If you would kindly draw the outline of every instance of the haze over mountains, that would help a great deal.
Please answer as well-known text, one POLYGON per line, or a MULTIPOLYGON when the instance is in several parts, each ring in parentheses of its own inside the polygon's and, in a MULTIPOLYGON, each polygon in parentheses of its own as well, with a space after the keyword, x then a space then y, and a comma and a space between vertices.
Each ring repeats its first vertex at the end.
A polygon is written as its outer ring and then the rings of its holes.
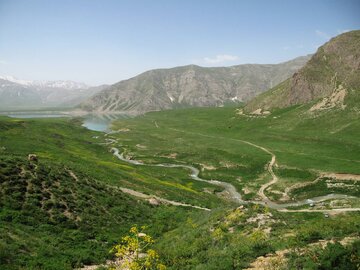
POLYGON ((52 107, 72 107, 106 87, 106 85, 103 85, 95 87, 91 87, 85 84, 72 81, 33 81, 17 79, 10 76, 0 76, 0 106, 1 110, 38 109, 52 107))
POLYGON ((56 107, 74 107, 80 104, 80 108, 88 111, 100 113, 126 112, 133 113, 141 113, 174 108, 204 106, 222 106, 228 103, 236 103, 246 101, 287 79, 307 62, 310 56, 304 56, 279 64, 248 64, 229 67, 216 67, 210 68, 193 65, 164 69, 150 70, 130 79, 122 81, 110 86, 104 85, 92 87, 85 84, 72 81, 33 81, 17 79, 10 76, 0 76, 0 109, 5 110, 38 109, 56 107))
POLYGON ((247 101, 290 77, 295 72, 301 68, 310 58, 310 56, 303 56, 284 63, 276 64, 248 64, 229 67, 213 67, 209 68, 192 65, 185 66, 168 69, 162 69, 150 70, 130 79, 119 82, 100 92, 81 104, 81 108, 90 111, 102 113, 118 112, 122 111, 140 113, 183 107, 208 106, 222 106, 225 104, 233 102, 243 102, 247 101))

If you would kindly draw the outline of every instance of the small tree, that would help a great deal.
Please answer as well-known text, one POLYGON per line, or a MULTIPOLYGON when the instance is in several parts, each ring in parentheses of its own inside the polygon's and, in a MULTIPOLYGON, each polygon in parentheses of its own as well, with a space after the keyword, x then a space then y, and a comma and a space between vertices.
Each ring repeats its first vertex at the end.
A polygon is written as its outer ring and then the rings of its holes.
POLYGON ((122 237, 120 244, 114 246, 110 251, 112 254, 113 252, 117 259, 110 268, 112 270, 121 270, 125 269, 134 270, 164 270, 166 269, 165 265, 161 264, 158 253, 154 249, 150 249, 150 247, 154 242, 152 237, 144 233, 145 228, 143 225, 140 230, 135 226, 130 229, 130 234, 126 236, 122 237))

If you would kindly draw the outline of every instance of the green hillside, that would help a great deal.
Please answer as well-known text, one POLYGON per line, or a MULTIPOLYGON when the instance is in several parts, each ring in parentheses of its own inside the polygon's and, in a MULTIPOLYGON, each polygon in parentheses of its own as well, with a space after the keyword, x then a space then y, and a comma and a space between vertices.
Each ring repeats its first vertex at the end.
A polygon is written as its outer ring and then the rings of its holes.
POLYGON ((69 269, 87 264, 104 262, 110 255, 108 251, 117 240, 134 224, 147 225, 151 234, 158 237, 164 232, 176 227, 192 212, 192 208, 166 205, 152 206, 145 200, 123 193, 119 188, 131 188, 137 191, 195 205, 211 207, 229 204, 212 194, 197 192, 203 188, 215 189, 212 185, 201 183, 190 184, 185 170, 162 170, 151 168, 136 168, 122 162, 111 154, 105 140, 110 138, 101 133, 90 131, 80 126, 80 120, 54 119, 21 120, 2 117, 0 121, 1 130, 0 135, 0 233, 2 241, 0 245, 0 268, 9 269, 69 269), (35 154, 39 161, 27 161, 28 154, 35 154))
POLYGON ((66 166, 42 161, 29 163, 26 159, 1 157, 0 162, 1 195, 0 204, 1 208, 0 217, 1 221, 0 232, 2 240, 0 244, 1 269, 72 269, 77 266, 102 262, 108 256, 108 249, 134 224, 151 224, 152 231, 158 234, 170 228, 179 220, 184 219, 179 215, 184 214, 181 209, 176 209, 169 207, 161 207, 156 209, 141 201, 133 199, 116 189, 93 179, 87 175, 72 170, 66 166), (164 223, 168 224, 165 228, 164 223))

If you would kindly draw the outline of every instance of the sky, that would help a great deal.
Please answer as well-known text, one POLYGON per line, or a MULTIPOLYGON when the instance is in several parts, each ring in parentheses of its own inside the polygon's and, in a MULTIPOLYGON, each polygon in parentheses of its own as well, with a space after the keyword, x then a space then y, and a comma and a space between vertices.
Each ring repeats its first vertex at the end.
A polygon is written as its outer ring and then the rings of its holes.
POLYGON ((28 80, 74 80, 92 85, 109 84, 132 77, 149 69, 164 68, 193 64, 204 66, 228 66, 247 63, 278 63, 315 52, 318 47, 333 37, 346 31, 360 29, 360 0, 303 0, 299 1, 283 0, 144 0, 63 0, 59 1, 43 0, 0 0, 0 75, 9 75, 28 80))

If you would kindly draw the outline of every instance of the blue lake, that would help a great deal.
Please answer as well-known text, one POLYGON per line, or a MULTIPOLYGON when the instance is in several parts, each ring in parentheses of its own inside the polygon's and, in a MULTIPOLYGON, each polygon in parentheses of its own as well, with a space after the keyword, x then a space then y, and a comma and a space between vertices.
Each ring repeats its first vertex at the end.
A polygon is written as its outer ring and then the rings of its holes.
MULTIPOLYGON (((91 130, 105 132, 110 131, 111 127, 111 122, 112 122, 118 119, 124 119, 132 117, 126 114, 125 114, 89 114, 79 117, 83 119, 83 124, 81 125, 91 130)), ((45 118, 76 117, 70 114, 54 112, 11 112, 7 113, 5 112, 1 115, 4 115, 15 118, 27 118, 25 119, 34 118, 45 118)))

